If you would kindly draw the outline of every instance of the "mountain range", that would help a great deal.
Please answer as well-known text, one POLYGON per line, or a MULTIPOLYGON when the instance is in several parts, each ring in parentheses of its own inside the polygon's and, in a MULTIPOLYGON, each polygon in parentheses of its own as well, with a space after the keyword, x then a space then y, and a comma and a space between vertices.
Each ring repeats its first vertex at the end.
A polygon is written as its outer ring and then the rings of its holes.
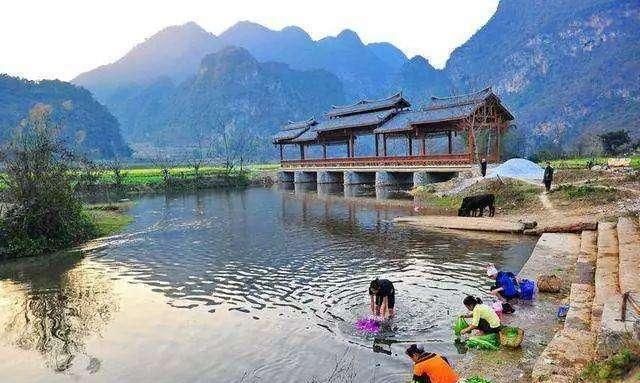
POLYGON ((443 70, 434 69, 424 57, 408 58, 390 43, 364 44, 355 32, 346 30, 336 36, 315 40, 297 26, 275 31, 254 23, 240 22, 216 37, 193 22, 166 28, 136 46, 119 60, 79 75, 73 82, 91 90, 120 120, 124 137, 132 143, 194 143, 193 131, 205 129, 208 135, 218 134, 221 126, 231 126, 249 136, 266 140, 257 151, 265 155, 270 152, 267 137, 288 120, 318 116, 332 104, 385 96, 401 89, 414 105, 424 105, 430 95, 450 95, 491 85, 516 116, 516 128, 507 142, 512 153, 530 154, 540 149, 567 152, 573 151, 580 140, 608 130, 627 129, 637 137, 640 117, 640 46, 637 42, 640 5, 636 0, 502 0, 492 18, 465 43, 454 51, 443 70))

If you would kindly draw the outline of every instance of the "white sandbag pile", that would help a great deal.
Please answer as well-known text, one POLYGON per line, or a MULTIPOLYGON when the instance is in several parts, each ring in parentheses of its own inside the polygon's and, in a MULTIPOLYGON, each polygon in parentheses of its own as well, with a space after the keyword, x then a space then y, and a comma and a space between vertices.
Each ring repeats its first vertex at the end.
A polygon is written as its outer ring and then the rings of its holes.
POLYGON ((512 178, 531 181, 538 181, 542 180, 544 173, 544 169, 535 163, 525 159, 519 158, 513 158, 494 168, 488 173, 487 177, 494 177, 499 176, 502 178, 512 178))

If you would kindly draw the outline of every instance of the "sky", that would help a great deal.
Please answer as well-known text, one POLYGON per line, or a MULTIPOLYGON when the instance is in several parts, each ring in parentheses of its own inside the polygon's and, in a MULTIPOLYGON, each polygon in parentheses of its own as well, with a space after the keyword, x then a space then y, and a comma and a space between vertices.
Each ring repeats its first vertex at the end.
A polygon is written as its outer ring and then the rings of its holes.
POLYGON ((334 36, 346 28, 356 31, 365 43, 384 41, 394 44, 410 57, 418 54, 426 57, 436 68, 443 68, 451 52, 463 43, 488 21, 497 8, 498 0, 405 0, 401 1, 355 0, 235 0, 231 1, 195 0, 166 1, 161 0, 7 0, 0 13, 0 72, 35 80, 56 78, 67 81, 81 73, 114 61, 126 54, 132 47, 165 27, 194 21, 207 30, 217 35, 238 21, 249 20, 277 30, 290 25, 296 25, 304 29, 316 40, 330 35, 334 36))

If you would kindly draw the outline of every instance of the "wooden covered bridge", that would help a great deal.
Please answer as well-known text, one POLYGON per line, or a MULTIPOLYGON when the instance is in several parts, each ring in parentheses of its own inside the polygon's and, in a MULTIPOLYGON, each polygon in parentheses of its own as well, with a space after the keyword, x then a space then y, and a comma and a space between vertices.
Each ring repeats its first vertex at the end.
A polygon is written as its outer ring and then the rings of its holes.
POLYGON ((470 169, 484 157, 490 163, 500 161, 501 138, 508 129, 514 118, 490 87, 476 92, 446 97, 432 97, 427 105, 414 110, 401 93, 379 100, 364 100, 348 106, 333 106, 320 121, 314 118, 304 121, 287 123, 275 136, 272 142, 279 147, 281 166, 281 181, 331 183, 335 182, 354 183, 367 183, 373 178, 377 184, 412 183, 429 183, 435 178, 450 177, 458 172, 470 169), (413 181, 406 181, 409 175, 413 176, 413 181))

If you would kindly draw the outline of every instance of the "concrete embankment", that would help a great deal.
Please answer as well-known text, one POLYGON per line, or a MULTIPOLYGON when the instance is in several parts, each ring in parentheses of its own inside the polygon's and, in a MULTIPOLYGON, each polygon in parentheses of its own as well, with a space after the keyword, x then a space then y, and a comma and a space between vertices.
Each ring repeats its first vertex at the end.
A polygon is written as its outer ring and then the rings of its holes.
MULTIPOLYGON (((640 290, 640 232, 635 218, 622 217, 616 222, 598 222, 597 231, 583 231, 580 238, 580 245, 573 274, 569 298, 570 308, 562 330, 557 333, 537 360, 532 373, 533 381, 554 383, 573 382, 589 362, 611 356, 629 342, 640 342, 639 334, 634 329, 640 321, 640 316, 624 305, 625 293, 637 294, 640 290)), ((538 256, 535 250, 529 262, 534 262, 538 256)), ((541 253, 546 253, 549 249, 541 249, 541 253)))
POLYGON ((424 228, 436 228, 462 230, 494 232, 515 233, 521 233, 529 235, 541 235, 545 233, 575 233, 579 234, 583 231, 588 230, 596 230, 598 224, 595 220, 588 218, 571 218, 556 220, 552 223, 546 223, 542 225, 538 225, 536 221, 530 221, 489 217, 468 217, 424 215, 400 217, 394 219, 394 222, 401 223, 424 228))
POLYGON ((517 233, 521 233, 531 225, 524 222, 512 221, 495 218, 469 217, 445 216, 412 216, 408 217, 399 217, 394 219, 394 222, 401 223, 423 228, 437 228, 462 230, 483 231, 494 232, 517 233))

